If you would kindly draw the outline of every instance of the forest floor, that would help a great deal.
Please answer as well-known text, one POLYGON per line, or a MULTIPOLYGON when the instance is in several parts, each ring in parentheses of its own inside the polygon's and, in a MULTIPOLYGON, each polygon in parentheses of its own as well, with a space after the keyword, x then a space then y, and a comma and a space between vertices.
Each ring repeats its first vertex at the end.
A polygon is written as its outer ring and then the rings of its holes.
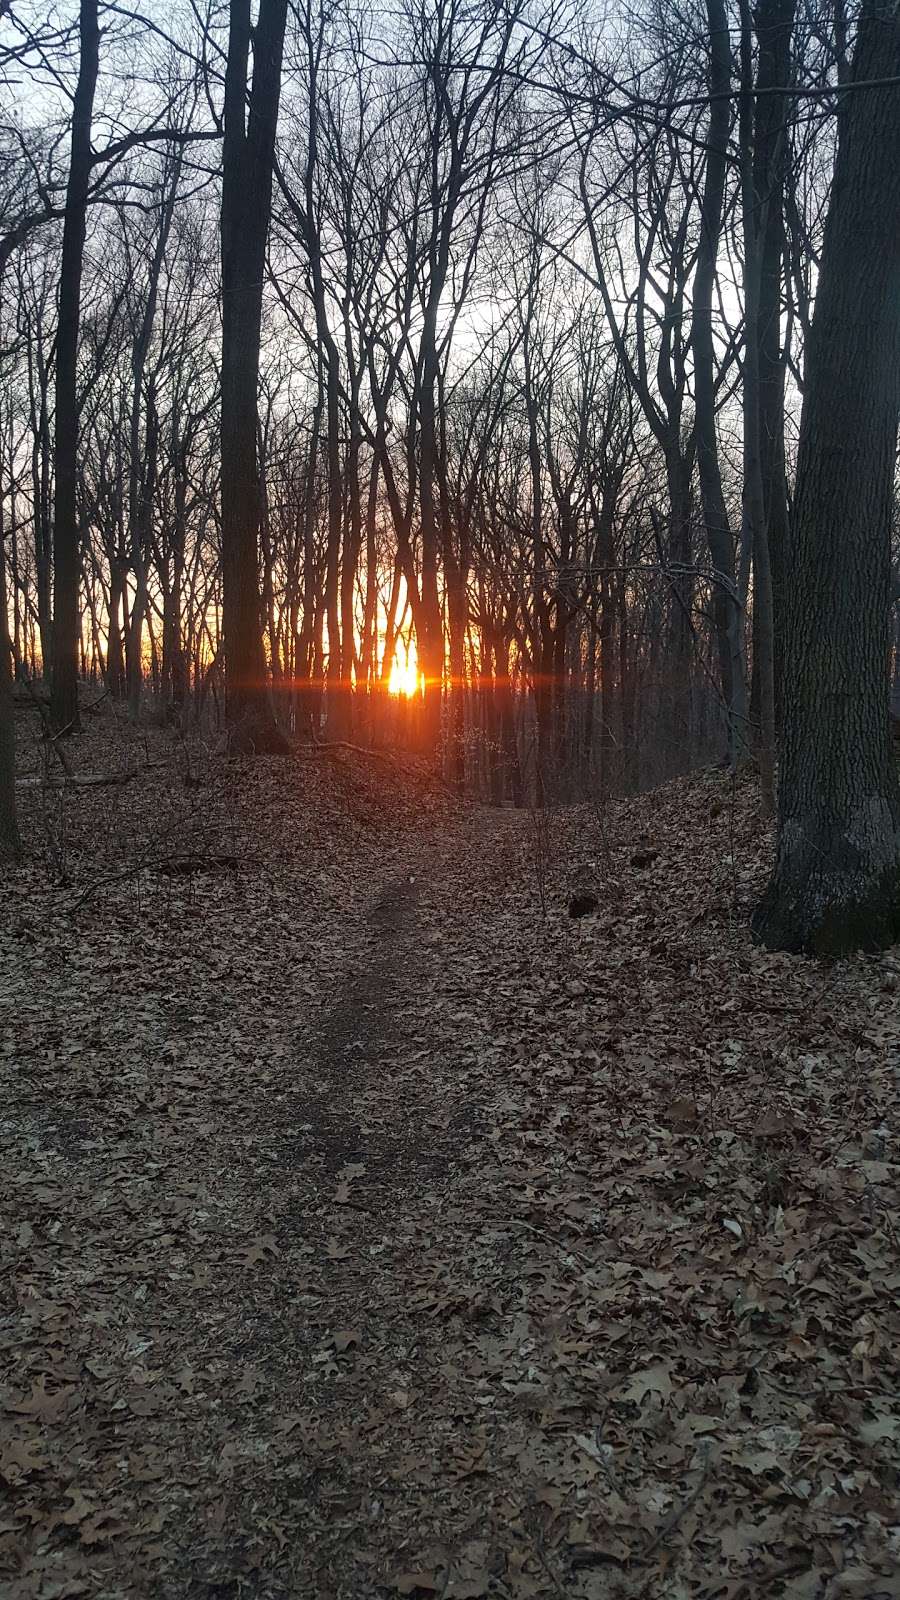
POLYGON ((41 787, 35 741, 24 745, 22 800, 29 856, 0 880, 0 1313, 0 1594, 4 1600, 281 1600, 674 1599, 827 1600, 900 1596, 900 1252, 898 1248, 900 951, 825 966, 756 949, 746 919, 770 858, 752 780, 706 772, 636 800, 535 816, 456 803, 411 763, 341 752, 239 765, 154 735, 110 735, 101 725, 69 746, 77 774, 143 771, 120 786, 41 787), (592 890, 597 913, 571 918, 570 893, 592 890))

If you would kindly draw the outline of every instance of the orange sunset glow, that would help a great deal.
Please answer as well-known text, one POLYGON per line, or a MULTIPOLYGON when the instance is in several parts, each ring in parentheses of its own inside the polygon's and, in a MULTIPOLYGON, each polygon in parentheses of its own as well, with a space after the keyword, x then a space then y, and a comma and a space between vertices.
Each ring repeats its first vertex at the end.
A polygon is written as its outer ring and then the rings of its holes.
POLYGON ((404 696, 410 698, 422 691, 422 677, 418 668, 415 640, 411 640, 406 646, 398 643, 390 673, 388 685, 389 693, 396 696, 404 696))

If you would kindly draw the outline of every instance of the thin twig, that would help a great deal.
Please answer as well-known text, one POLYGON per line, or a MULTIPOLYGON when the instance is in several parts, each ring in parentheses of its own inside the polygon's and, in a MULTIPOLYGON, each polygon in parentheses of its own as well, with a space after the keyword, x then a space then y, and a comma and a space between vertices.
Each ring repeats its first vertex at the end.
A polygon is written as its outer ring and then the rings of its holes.
POLYGON ((677 1527, 687 1512, 696 1501, 705 1483, 709 1471, 710 1457, 707 1453, 703 1462, 699 1478, 691 1492, 681 1504, 673 1508, 641 1555, 640 1560, 647 1560, 657 1550, 660 1545, 677 1527))

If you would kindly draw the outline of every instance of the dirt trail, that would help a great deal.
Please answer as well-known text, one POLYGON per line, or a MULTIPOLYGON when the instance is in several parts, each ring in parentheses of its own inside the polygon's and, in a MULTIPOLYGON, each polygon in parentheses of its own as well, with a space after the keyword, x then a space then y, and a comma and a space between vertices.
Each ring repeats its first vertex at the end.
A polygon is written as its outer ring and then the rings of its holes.
MULTIPOLYGON (((363 858, 353 876, 316 875, 277 858, 260 879, 209 885, 215 907, 182 923, 183 959, 168 971, 165 988, 122 1013, 113 970, 144 969, 142 929, 121 939, 102 906, 88 940, 100 983, 72 958, 71 934, 63 922, 53 947, 34 956, 53 976, 18 1013, 16 1051, 25 1068, 7 1101, 14 1266, 0 1342, 17 1357, 4 1390, 9 1426, 0 1445, 0 1473, 30 1522, 0 1525, 0 1592, 5 1600, 64 1600, 69 1594, 171 1600, 252 1595, 254 1600, 382 1594, 407 1541, 420 1538, 422 1488, 404 1491, 413 1436, 441 1416, 443 1329, 425 1326, 416 1299, 436 1257, 462 1249, 456 1210, 442 1214, 472 1155, 475 1112, 453 1051, 455 998, 444 993, 445 962, 465 936, 457 897, 475 856, 481 868, 497 831, 491 817, 464 811, 444 834, 427 827, 363 858), (284 930, 276 967, 262 965, 258 926, 284 930), (48 1057, 46 1040, 64 1041, 68 1055, 48 1057)), ((144 918, 157 915, 145 887, 144 918)))
POLYGON ((473 810, 445 837, 424 836, 385 866, 384 877, 359 906, 340 970, 332 972, 327 1000, 297 1039, 301 1057, 283 1069, 280 1098, 291 1172, 270 1168, 260 1188, 258 1166, 247 1167, 267 1140, 268 1096, 256 1105, 260 1138, 245 1140, 231 1170, 239 1212, 275 1232, 258 1303, 239 1311, 244 1336, 233 1355, 261 1376, 251 1409, 232 1412, 235 1450, 246 1449, 248 1422, 257 1459, 248 1481, 232 1482, 214 1560, 232 1564, 234 1594, 356 1597, 382 1593, 412 1540, 412 1558, 451 1529, 468 1497, 457 1493, 455 1512, 430 1507, 422 1444, 446 1428, 440 1368, 448 1353, 444 1324, 429 1318, 432 1290, 442 1291, 433 1263, 465 1260, 470 1225, 459 1209, 459 1189, 471 1167, 484 1165, 477 1105, 470 1099, 453 1040, 463 1020, 470 1051, 478 1045, 470 994, 447 991, 447 976, 467 937, 457 897, 475 859, 482 874, 510 833, 502 820, 473 810), (250 1517, 262 1572, 249 1587, 241 1574, 250 1517))
POLYGON ((348 1162, 365 1162, 371 1180, 398 1181, 407 1162, 417 1162, 425 1153, 420 1142, 410 1137, 412 1107, 392 1105, 393 1123, 363 1130, 360 1119, 365 1104, 386 1096, 406 1047, 405 1014, 414 997, 416 975, 422 968, 418 912, 420 895, 416 873, 410 871, 385 880, 364 917, 357 948, 348 957, 345 970, 336 976, 334 991, 315 1046, 315 1077, 322 1082, 317 1097, 304 1104, 302 1090, 298 1113, 306 1126, 305 1154, 318 1161, 324 1177, 348 1162))
POLYGON ((539 884, 527 817, 462 807, 391 831, 359 824, 360 793, 343 832, 320 826, 291 769, 244 777, 237 791, 258 849, 246 873, 164 884, 118 885, 71 917, 38 885, 13 884, 0 940, 0 995, 12 996, 0 1042, 0 1111, 6 1158, 0 1201, 0 1600, 560 1600, 831 1600, 896 1596, 896 1498, 897 1198, 896 955, 822 971, 754 949, 734 903, 734 883, 755 894, 768 863, 749 786, 734 820, 719 774, 620 807, 602 839, 592 812, 549 818, 539 884), (572 920, 566 910, 572 872, 597 890, 597 916, 572 920), (651 838, 660 855, 648 872, 634 866, 635 842, 651 838))

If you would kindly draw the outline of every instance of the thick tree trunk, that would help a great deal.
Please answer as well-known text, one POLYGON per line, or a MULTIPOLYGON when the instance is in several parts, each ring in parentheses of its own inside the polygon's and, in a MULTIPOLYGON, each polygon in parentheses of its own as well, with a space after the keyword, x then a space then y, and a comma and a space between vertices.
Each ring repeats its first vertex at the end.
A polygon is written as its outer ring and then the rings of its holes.
POLYGON ((91 163, 91 124, 99 61, 98 0, 80 0, 80 66, 73 107, 71 149, 64 218, 56 362, 55 512, 54 521, 54 608, 51 695, 51 718, 57 730, 78 728, 78 692, 80 547, 77 510, 77 454, 78 432, 77 365, 80 319, 80 296, 91 163))
MULTIPOLYGON (((851 90, 844 99, 831 202, 825 231, 800 436, 785 625, 784 725, 779 792, 779 824, 775 872, 754 918, 754 932, 770 947, 826 954, 882 946, 900 934, 900 796, 890 741, 887 681, 891 508, 900 393, 900 132, 896 88, 851 90)), ((864 0, 850 82, 900 77, 900 9, 864 0)))
POLYGON ((228 58, 226 76, 221 227, 223 298, 221 434, 221 478, 226 718, 231 748, 245 752, 282 751, 287 747, 276 725, 268 691, 262 638, 258 551, 260 505, 257 460, 257 400, 263 279, 271 205, 271 191, 287 0, 262 0, 253 36, 253 68, 249 115, 245 123, 251 29, 249 0, 231 0, 228 58))

